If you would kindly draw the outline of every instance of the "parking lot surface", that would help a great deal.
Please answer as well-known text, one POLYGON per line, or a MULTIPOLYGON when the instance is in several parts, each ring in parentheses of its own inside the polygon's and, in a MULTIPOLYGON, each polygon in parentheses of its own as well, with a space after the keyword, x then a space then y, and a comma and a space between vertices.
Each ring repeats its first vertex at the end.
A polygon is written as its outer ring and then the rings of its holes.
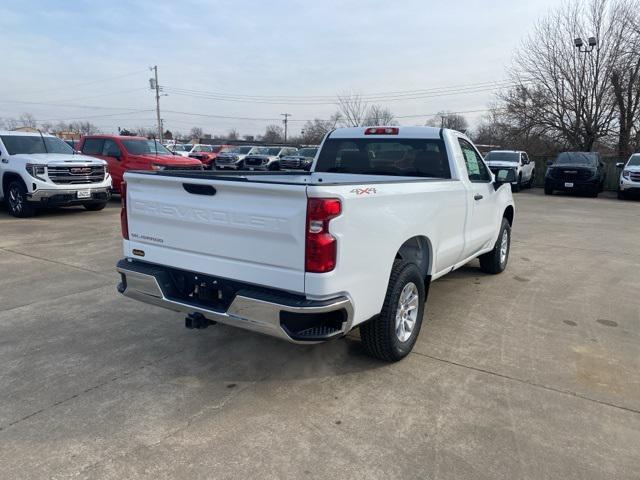
POLYGON ((387 364, 365 357, 356 333, 343 340, 316 346, 298 346, 221 325, 197 332, 184 329, 181 315, 126 299, 116 293, 115 263, 121 256, 118 202, 95 214, 76 208, 43 212, 33 219, 19 220, 0 213, 0 477, 5 478, 235 478, 570 479, 637 479, 640 471, 640 202, 621 202, 608 195, 595 199, 558 195, 548 198, 536 190, 517 194, 513 245, 508 271, 496 276, 482 274, 475 262, 432 284, 423 327, 414 352, 400 363, 387 364))

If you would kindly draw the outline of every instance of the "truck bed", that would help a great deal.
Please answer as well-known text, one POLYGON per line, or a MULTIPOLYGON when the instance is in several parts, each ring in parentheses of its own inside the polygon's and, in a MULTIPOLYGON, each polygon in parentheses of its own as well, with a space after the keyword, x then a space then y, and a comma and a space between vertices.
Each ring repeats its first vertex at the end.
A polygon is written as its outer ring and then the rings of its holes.
POLYGON ((382 175, 367 175, 321 172, 284 172, 278 171, 242 173, 236 172, 172 170, 170 171, 135 171, 130 173, 146 175, 171 177, 178 178, 215 180, 293 185, 313 185, 317 186, 328 185, 350 185, 419 182, 436 182, 451 181, 447 179, 382 175))

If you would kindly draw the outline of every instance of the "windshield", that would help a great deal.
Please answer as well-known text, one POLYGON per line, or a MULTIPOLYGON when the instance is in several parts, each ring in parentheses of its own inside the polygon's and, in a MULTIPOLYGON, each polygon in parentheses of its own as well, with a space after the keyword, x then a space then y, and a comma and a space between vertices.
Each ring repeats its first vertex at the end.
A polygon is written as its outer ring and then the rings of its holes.
POLYGON ((196 152, 212 152, 212 147, 207 145, 198 145, 194 147, 193 151, 196 152))
POLYGON ((74 154, 74 149, 62 140, 56 137, 45 136, 9 135, 4 135, 0 137, 9 155, 24 154, 43 154, 47 153, 68 154, 74 154))
POLYGON ((173 155, 170 151, 165 148, 162 144, 157 141, 152 140, 134 139, 129 140, 122 140, 122 143, 129 154, 135 155, 150 154, 156 155, 156 149, 158 155, 173 155))
POLYGON ((171 149, 174 151, 188 151, 191 149, 189 149, 184 145, 174 145, 171 149))
POLYGON ((515 162, 513 163, 519 162, 520 154, 515 152, 492 151, 487 154, 485 158, 486 162, 498 161, 507 162, 515 162))
POLYGON ((224 147, 221 145, 215 145, 211 146, 211 151, 214 153, 221 153, 229 150, 227 149, 229 148, 224 147))
POLYGON ((631 156, 628 162, 627 166, 640 166, 640 154, 636 155, 631 156))
POLYGON ((318 149, 316 148, 303 148, 297 152, 297 155, 304 157, 315 157, 316 154, 318 149))
POLYGON ((267 155, 269 152, 269 148, 265 147, 255 147, 251 152, 252 154, 267 155))
POLYGON ((252 150, 254 147, 248 146, 244 146, 240 147, 233 147, 228 149, 227 151, 228 153, 239 154, 247 154, 251 152, 254 153, 252 150))
POLYGON ((335 172, 359 174, 451 178, 450 168, 443 141, 439 139, 328 139, 320 152, 316 168, 316 172, 335 172))
POLYGON ((596 154, 591 152, 564 152, 559 154, 556 161, 553 165, 583 165, 592 166, 596 164, 597 158, 596 154))

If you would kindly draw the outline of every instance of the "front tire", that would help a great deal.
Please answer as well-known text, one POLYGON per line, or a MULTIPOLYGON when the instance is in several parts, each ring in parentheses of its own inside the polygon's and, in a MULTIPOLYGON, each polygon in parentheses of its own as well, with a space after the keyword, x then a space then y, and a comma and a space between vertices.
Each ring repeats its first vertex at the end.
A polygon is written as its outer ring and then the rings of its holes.
POLYGON ((529 180, 528 184, 528 188, 533 188, 535 179, 535 170, 533 170, 531 174, 530 180, 529 180))
POLYGON ((382 360, 392 362, 400 360, 409 354, 414 346, 420 331, 426 298, 424 280, 418 267, 414 264, 396 260, 393 265, 387 291, 381 313, 375 318, 360 326, 360 334, 363 346, 369 355, 382 360))
POLYGON ((102 210, 106 207, 107 203, 108 202, 102 202, 98 203, 93 203, 83 204, 84 208, 88 211, 98 211, 102 210))
POLYGON ((552 195, 554 190, 553 188, 545 184, 544 191, 545 195, 552 195))
POLYGON ((27 203, 27 197, 26 195, 27 191, 25 185, 20 181, 14 180, 9 183, 7 191, 6 200, 9 213, 16 218, 26 218, 31 217, 36 214, 36 209, 27 203))
POLYGON ((518 177, 517 183, 516 184, 512 184, 512 192, 516 193, 520 191, 522 183, 522 177, 521 173, 518 177))
POLYGON ((503 218, 499 234, 493 249, 489 252, 484 254, 479 257, 481 269, 486 273, 497 274, 502 273, 506 268, 508 261, 510 251, 511 233, 511 227, 506 218, 503 218))
POLYGON ((617 193, 617 198, 621 200, 626 200, 627 197, 624 191, 620 190, 618 190, 617 193))

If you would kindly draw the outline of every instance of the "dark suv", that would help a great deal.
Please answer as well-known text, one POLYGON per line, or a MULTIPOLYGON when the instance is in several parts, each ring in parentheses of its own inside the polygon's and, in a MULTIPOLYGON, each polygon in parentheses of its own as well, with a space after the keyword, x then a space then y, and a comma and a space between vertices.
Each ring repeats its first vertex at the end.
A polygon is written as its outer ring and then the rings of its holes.
POLYGON ((564 152, 559 154, 555 162, 549 164, 545 177, 545 195, 551 195, 556 190, 584 193, 595 198, 604 189, 605 175, 604 165, 600 158, 599 154, 595 152, 564 152))

